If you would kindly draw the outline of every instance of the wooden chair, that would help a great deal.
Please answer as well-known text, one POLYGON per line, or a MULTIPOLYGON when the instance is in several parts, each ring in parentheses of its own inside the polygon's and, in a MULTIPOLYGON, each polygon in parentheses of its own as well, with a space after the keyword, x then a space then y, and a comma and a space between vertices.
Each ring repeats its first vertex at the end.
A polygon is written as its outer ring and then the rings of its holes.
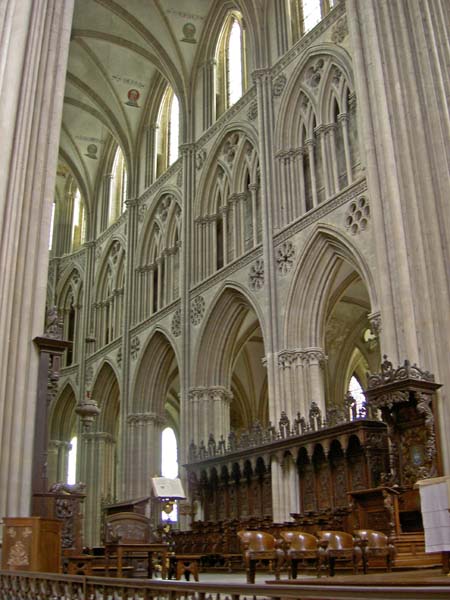
POLYGON ((365 575, 368 570, 369 562, 370 558, 381 559, 386 562, 386 569, 389 573, 392 569, 392 566, 395 556, 396 551, 394 546, 386 534, 375 530, 368 530, 362 529, 360 530, 355 530, 354 533, 356 543, 360 546, 362 554, 363 570, 365 575))
POLYGON ((353 536, 349 533, 338 531, 318 531, 317 535, 319 539, 319 544, 324 547, 326 560, 329 570, 329 575, 334 576, 336 563, 351 563, 355 574, 358 572, 358 565, 361 560, 362 554, 361 548, 356 544, 353 536))
POLYGON ((240 540, 245 566, 248 583, 255 583, 256 564, 260 561, 270 561, 274 564, 275 576, 279 581, 281 567, 284 561, 284 551, 278 546, 282 543, 277 540, 274 536, 268 533, 260 531, 240 530, 237 534, 240 540))
POLYGON ((316 569, 319 577, 320 570, 325 564, 326 559, 325 548, 319 544, 318 538, 311 534, 299 531, 282 531, 281 536, 285 542, 286 557, 289 565, 292 579, 297 579, 298 564, 312 564, 316 569))

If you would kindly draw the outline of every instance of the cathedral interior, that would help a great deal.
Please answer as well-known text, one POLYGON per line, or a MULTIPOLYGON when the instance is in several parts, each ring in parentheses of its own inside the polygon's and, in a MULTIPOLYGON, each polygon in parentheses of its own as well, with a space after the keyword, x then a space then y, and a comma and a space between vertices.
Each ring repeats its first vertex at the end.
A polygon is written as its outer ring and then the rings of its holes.
POLYGON ((416 566, 433 562, 425 552, 417 481, 450 474, 450 369, 450 232, 449 3, 444 0, 117 0, 7 1, 0 9, 0 122, 4 139, 0 153, 4 170, 0 188, 1 259, 0 338, 0 517, 26 517, 43 510, 39 498, 72 486, 83 498, 79 538, 89 548, 104 543, 104 518, 109 506, 145 504, 144 511, 156 529, 167 516, 152 496, 152 477, 180 477, 186 496, 170 515, 175 541, 187 553, 207 539, 209 552, 231 557, 239 552, 238 528, 279 532, 289 525, 307 531, 369 528, 385 532, 396 541, 397 561, 416 566))

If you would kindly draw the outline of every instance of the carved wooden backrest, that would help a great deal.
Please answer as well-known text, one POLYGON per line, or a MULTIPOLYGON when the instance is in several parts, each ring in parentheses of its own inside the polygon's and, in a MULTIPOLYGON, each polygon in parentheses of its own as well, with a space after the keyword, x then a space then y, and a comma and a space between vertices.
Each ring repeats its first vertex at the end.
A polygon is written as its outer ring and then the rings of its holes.
POLYGON ((346 550, 354 548, 354 540, 352 535, 348 533, 340 531, 318 531, 317 535, 320 539, 328 541, 327 549, 332 550, 346 550))
POLYGON ((113 514, 107 517, 105 523, 105 543, 150 543, 150 522, 148 518, 140 514, 127 512, 113 514))
POLYGON ((313 550, 317 549, 318 545, 318 539, 313 535, 308 533, 296 531, 285 531, 281 532, 281 536, 285 541, 287 545, 288 549, 299 551, 308 550, 313 550))
POLYGON ((389 540, 387 536, 382 532, 380 532, 375 530, 361 529, 354 531, 354 535, 357 540, 359 539, 367 542, 367 546, 369 549, 374 548, 388 548, 389 544, 389 540))
POLYGON ((276 539, 270 534, 265 532, 242 530, 237 533, 240 539, 243 549, 252 552, 262 552, 274 550, 276 547, 276 539))

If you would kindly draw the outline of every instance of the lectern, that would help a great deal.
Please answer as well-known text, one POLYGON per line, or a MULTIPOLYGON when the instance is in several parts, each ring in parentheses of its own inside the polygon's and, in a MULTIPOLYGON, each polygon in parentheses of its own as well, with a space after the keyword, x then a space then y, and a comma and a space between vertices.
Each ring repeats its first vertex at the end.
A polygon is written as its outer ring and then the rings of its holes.
POLYGON ((417 482, 420 493, 421 507, 425 538, 426 552, 442 552, 443 569, 444 573, 449 573, 450 540, 450 476, 437 477, 424 479, 417 482))

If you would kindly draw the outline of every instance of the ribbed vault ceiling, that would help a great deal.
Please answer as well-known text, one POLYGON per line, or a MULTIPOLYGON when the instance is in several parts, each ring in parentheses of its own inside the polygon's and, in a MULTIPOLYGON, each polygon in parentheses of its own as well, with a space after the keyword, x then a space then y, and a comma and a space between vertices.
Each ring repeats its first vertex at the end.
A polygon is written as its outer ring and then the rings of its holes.
POLYGON ((161 90, 161 83, 169 82, 179 98, 182 110, 188 106, 193 67, 199 60, 205 27, 218 7, 217 0, 76 0, 73 22, 60 144, 60 160, 57 185, 58 193, 62 194, 68 169, 74 174, 89 202, 98 192, 99 174, 104 173, 105 156, 112 145, 119 143, 128 158, 135 164, 135 159, 141 150, 143 133, 149 124, 149 110, 156 90, 161 90), (130 103, 129 94, 136 98, 136 93, 129 90, 137 90, 139 97, 130 103))

